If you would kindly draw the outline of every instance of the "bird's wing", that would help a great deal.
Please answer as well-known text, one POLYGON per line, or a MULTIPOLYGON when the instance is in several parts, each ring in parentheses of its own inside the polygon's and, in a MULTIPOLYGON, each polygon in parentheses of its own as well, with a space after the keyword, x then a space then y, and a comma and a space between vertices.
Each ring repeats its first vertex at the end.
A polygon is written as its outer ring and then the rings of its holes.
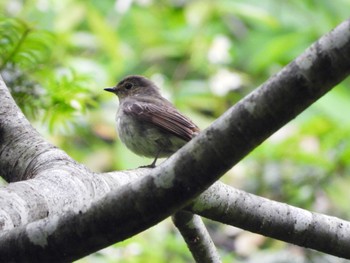
POLYGON ((166 103, 166 107, 162 105, 157 104, 143 101, 137 101, 135 100, 131 103, 126 103, 123 108, 124 114, 131 115, 142 120, 153 124, 157 126, 161 129, 181 138, 186 141, 190 140, 199 133, 199 128, 189 119, 176 110, 171 104, 166 103))

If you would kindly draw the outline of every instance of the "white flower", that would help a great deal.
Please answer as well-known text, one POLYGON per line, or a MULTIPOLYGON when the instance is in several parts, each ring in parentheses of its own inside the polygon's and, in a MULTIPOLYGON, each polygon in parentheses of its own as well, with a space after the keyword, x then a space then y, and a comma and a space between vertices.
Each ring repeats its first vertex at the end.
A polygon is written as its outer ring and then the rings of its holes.
POLYGON ((214 38, 214 39, 210 48, 208 52, 208 58, 211 63, 218 64, 223 64, 227 63, 231 61, 229 50, 231 47, 231 42, 228 37, 227 37, 223 35, 219 35, 214 38))
POLYGON ((215 75, 211 77, 210 82, 210 88, 213 93, 219 96, 223 96, 227 94, 230 90, 234 90, 239 88, 241 87, 243 82, 241 77, 238 73, 232 72, 226 69, 220 69, 215 75))

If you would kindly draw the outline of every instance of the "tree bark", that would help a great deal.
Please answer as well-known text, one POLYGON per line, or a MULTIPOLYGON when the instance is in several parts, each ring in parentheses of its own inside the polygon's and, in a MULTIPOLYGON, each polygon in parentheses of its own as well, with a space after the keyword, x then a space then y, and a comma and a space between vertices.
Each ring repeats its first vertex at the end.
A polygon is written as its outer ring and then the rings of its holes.
POLYGON ((199 216, 189 212, 181 210, 183 211, 176 212, 172 217, 173 222, 180 232, 184 239, 196 262, 199 263, 220 263, 221 261, 220 257, 212 240, 203 222, 199 216))
MULTIPOLYGON (((162 164, 154 169, 140 170, 145 175, 117 188, 112 174, 99 175, 95 174, 73 160, 63 152, 43 140, 17 108, 3 83, 0 84, 0 174, 10 182, 33 178, 35 179, 10 185, 3 189, 2 201, 5 205, 17 194, 19 206, 26 212, 8 213, 12 207, 8 205, 0 211, 1 221, 6 229, 13 229, 2 233, 0 237, 0 258, 6 261, 63 261, 74 260, 111 244, 129 237, 153 225, 187 205, 218 179, 225 172, 274 132, 301 112, 348 75, 350 71, 350 23, 348 19, 323 37, 271 79, 229 110, 209 127, 162 164), (47 212, 30 216, 34 209, 48 207, 47 212), (25 209, 26 205, 27 200, 30 205, 30 209, 25 209), (44 200, 51 195, 50 201, 44 200), (75 194, 83 197, 75 198, 75 194), (35 200, 28 200, 28 196, 35 200)), ((323 220, 314 221, 314 214, 302 213, 297 209, 283 206, 281 211, 288 209, 293 212, 283 214, 295 219, 287 222, 274 213, 268 215, 268 205, 258 206, 253 202, 244 204, 260 215, 256 217, 264 220, 246 225, 257 232, 263 230, 272 236, 280 236, 289 242, 295 242, 294 238, 302 239, 300 244, 311 245, 310 236, 305 234, 307 229, 321 232, 322 241, 319 247, 315 248, 328 253, 349 258, 349 252, 345 251, 349 227, 347 222, 328 217, 323 220), (301 236, 278 235, 287 229, 289 233, 302 232, 301 236), (276 221, 275 228, 268 228, 276 221)), ((237 199, 235 203, 244 202, 244 199, 237 199)), ((218 193, 213 193, 211 198, 204 201, 214 198, 218 193)), ((220 208, 210 208, 215 212, 220 208)), ((224 223, 230 219, 222 219, 224 223)))
POLYGON ((310 248, 340 257, 350 259, 350 222, 334 217, 313 212, 282 203, 270 200, 250 194, 233 188, 217 181, 216 183, 196 199, 194 203, 186 209, 192 212, 219 222, 237 227, 300 246, 310 248))

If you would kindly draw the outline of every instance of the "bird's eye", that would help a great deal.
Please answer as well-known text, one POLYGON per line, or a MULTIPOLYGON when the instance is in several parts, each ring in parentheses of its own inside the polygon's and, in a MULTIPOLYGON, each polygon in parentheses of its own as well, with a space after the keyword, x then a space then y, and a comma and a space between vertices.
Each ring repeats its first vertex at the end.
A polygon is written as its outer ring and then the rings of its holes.
POLYGON ((124 85, 125 89, 129 90, 130 89, 133 87, 133 84, 129 82, 124 85))

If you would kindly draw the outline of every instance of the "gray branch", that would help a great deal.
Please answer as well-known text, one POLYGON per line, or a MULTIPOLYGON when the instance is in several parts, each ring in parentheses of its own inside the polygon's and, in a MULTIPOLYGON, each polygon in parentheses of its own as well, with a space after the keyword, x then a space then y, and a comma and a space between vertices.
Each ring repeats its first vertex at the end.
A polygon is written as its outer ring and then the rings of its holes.
POLYGON ((201 218, 197 215, 182 210, 175 213, 172 217, 173 222, 180 232, 183 237, 195 260, 199 263, 221 263, 220 257, 212 240, 201 218))
MULTIPOLYGON (((12 230, 3 232, 0 238, 0 258, 6 261, 52 261, 57 260, 70 261, 129 237, 153 225, 187 205, 218 179, 225 172, 245 156, 248 152, 310 105, 347 76, 350 70, 350 28, 348 20, 324 36, 301 55, 263 85, 229 110, 209 127, 157 168, 150 170, 141 170, 144 175, 118 188, 111 174, 97 175, 75 162, 64 153, 44 141, 33 129, 14 105, 4 84, 0 85, 0 172, 9 182, 31 178, 35 179, 10 185, 4 190, 8 197, 3 197, 4 203, 18 195, 19 207, 25 207, 22 202, 29 202, 30 207, 22 217, 16 218, 12 224, 5 224, 8 229, 16 225, 12 230), (49 206, 48 215, 44 213, 31 217, 33 209, 49 206), (59 194, 51 193, 56 188, 49 188, 51 183, 59 188, 59 194), (33 200, 28 200, 27 193, 32 191, 38 194, 30 196, 33 200), (23 222, 30 222, 25 217, 38 220, 22 226, 23 222), (53 211, 66 210, 61 216, 53 211), (48 202, 46 198, 51 195, 55 197, 48 202), (59 185, 55 180, 62 180, 63 186, 59 185), (37 184, 35 189, 30 187, 32 183, 37 184), (81 194, 82 198, 73 197, 81 194), (35 180, 41 180, 42 185, 35 180)), ((289 208, 292 214, 284 213, 293 219, 290 221, 283 221, 274 213, 268 213, 269 205, 257 206, 255 202, 248 203, 250 209, 256 209, 255 213, 260 213, 252 227, 252 231, 266 232, 272 236, 287 230, 292 232, 312 231, 321 233, 322 240, 328 239, 331 244, 323 242, 315 249, 350 258, 346 248, 346 238, 349 234, 348 222, 337 223, 337 219, 312 214, 312 219, 306 220, 300 210, 289 208), (273 218, 277 220, 274 228, 268 228, 274 222, 273 218), (296 222, 292 228, 290 222, 296 222), (329 251, 329 247, 336 249, 329 251)), ((301 235, 301 244, 312 244, 309 235, 301 235)), ((12 209, 8 206, 0 214, 5 221, 7 216, 13 218, 7 211, 12 209)), ((197 210, 203 212, 198 206, 199 198, 195 202, 197 210)), ((295 242, 296 234, 287 242, 295 242)), ((218 212, 220 208, 211 208, 214 212, 218 212)), ((245 202, 239 199, 233 203, 245 202)), ((285 211, 285 205, 282 205, 281 211, 285 211)), ((207 201, 216 197, 216 193, 207 201)), ((287 239, 288 235, 279 235, 287 239)), ((21 211, 16 214, 22 215, 21 211)))
POLYGON ((13 182, 32 178, 41 172, 53 165, 63 169, 67 168, 67 172, 70 173, 69 167, 73 168, 78 165, 68 155, 61 151, 51 144, 45 141, 31 125, 24 115, 20 110, 13 99, 3 80, 0 76, 0 159, 0 174, 7 182, 13 182))
POLYGON ((193 204, 186 209, 204 217, 260 234, 304 247, 310 248, 340 257, 350 259, 350 222, 342 220, 338 218, 312 212, 286 204, 277 202, 238 190, 219 182, 217 182, 195 200, 193 204))

